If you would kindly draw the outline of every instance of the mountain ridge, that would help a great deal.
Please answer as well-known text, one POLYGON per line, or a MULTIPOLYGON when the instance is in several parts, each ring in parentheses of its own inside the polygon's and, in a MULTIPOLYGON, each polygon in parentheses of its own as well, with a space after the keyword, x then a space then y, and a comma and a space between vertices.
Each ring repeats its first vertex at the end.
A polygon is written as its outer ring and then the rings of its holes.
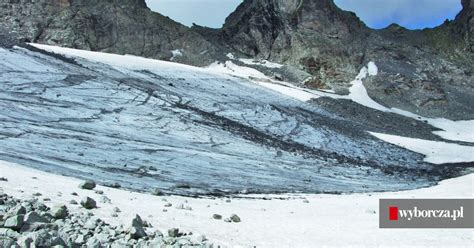
POLYGON ((200 66, 206 66, 216 61, 229 60, 225 55, 229 53, 258 60, 264 59, 286 65, 280 69, 264 70, 265 73, 310 89, 330 89, 339 94, 347 94, 352 81, 362 67, 370 61, 375 61, 381 73, 365 83, 371 97, 383 105, 420 113, 428 117, 445 117, 455 120, 474 119, 474 87, 474 72, 471 65, 474 60, 473 0, 461 0, 463 9, 454 20, 432 29, 409 30, 393 24, 383 30, 374 30, 366 26, 354 13, 342 10, 336 6, 332 0, 246 0, 230 15, 221 29, 213 29, 197 26, 189 28, 147 8, 145 0, 129 0, 125 1, 109 0, 92 3, 88 0, 43 0, 32 2, 25 0, 2 0, 0 14, 2 22, 0 28, 7 31, 18 40, 104 52, 135 55, 200 66))

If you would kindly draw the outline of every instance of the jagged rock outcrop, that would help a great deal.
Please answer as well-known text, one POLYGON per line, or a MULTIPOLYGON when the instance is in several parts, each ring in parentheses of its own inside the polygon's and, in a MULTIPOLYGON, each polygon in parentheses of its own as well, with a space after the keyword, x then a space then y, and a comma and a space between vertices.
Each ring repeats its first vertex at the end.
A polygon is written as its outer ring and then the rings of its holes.
POLYGON ((214 61, 215 51, 212 44, 203 39, 199 34, 191 31, 186 27, 166 17, 148 9, 144 0, 103 0, 99 1, 85 0, 0 0, 0 6, 1 26, 19 39, 26 41, 65 46, 75 48, 123 54, 130 54, 167 60, 196 65, 206 65, 214 61))
MULTIPOLYGON (((218 39, 213 39, 243 55, 270 60, 292 66, 300 70, 302 76, 310 76, 305 81, 305 86, 311 88, 329 88, 344 94, 361 67, 371 60, 375 61, 381 72, 378 76, 366 83, 370 96, 385 105, 400 108, 428 116, 447 117, 454 119, 474 118, 474 89, 472 65, 473 59, 473 35, 472 0, 462 0, 463 10, 454 21, 449 21, 437 28, 412 31, 394 24, 382 30, 373 30, 365 26, 354 13, 341 10, 330 0, 246 0, 227 19, 218 39)), ((301 78, 290 77, 290 80, 301 80, 301 78)), ((203 32, 202 28, 195 31, 203 32)))

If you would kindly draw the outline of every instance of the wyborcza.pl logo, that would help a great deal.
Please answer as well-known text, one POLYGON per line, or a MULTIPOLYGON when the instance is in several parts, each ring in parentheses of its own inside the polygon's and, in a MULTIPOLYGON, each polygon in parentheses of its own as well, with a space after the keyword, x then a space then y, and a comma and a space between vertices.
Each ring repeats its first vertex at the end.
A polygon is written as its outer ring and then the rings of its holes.
POLYGON ((474 228, 474 199, 380 199, 379 208, 379 224, 381 228, 474 228))

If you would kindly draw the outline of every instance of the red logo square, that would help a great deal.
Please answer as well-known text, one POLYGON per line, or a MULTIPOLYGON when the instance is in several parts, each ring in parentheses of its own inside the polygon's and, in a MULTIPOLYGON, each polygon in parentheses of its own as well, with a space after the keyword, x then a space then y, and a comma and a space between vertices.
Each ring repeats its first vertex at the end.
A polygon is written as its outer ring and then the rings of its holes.
POLYGON ((394 207, 393 206, 389 207, 389 220, 392 221, 397 221, 398 219, 398 207, 394 207))

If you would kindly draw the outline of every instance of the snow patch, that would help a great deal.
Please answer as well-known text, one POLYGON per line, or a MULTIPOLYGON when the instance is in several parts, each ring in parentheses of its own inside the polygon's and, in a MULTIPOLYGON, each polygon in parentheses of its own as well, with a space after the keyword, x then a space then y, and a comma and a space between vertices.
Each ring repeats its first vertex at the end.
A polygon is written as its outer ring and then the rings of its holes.
POLYGON ((172 61, 179 57, 182 57, 183 55, 182 51, 179 49, 178 49, 171 51, 172 55, 173 56, 169 59, 172 61))
MULTIPOLYGON (((442 246, 470 247, 474 240, 471 229, 419 229, 415 233, 410 229, 402 229, 388 232, 378 227, 378 207, 380 198, 473 198, 472 186, 474 181, 474 173, 463 177, 443 181, 434 187, 402 192, 341 195, 268 195, 246 196, 226 202, 226 199, 190 198, 175 196, 167 196, 161 197, 100 186, 96 188, 103 191, 105 196, 111 199, 111 204, 98 203, 100 207, 92 212, 95 216, 113 225, 128 225, 136 213, 161 231, 176 227, 185 232, 192 232, 196 235, 203 234, 212 242, 223 247, 313 247, 317 244, 332 246, 345 246, 349 245, 364 247, 395 246, 442 246), (221 214, 225 218, 235 213, 243 220, 239 223, 227 223, 221 220, 212 220, 212 214, 221 214), (176 209, 175 206, 182 203, 191 207, 192 211, 176 209), (114 206, 122 210, 117 218, 111 217, 114 206), (262 200, 262 197, 273 197, 286 198, 286 200, 262 200), (167 212, 162 212, 166 203, 171 203, 173 207, 167 208, 167 212), (348 211, 350 205, 351 215, 340 214, 348 211), (307 199, 310 203, 304 203, 302 199, 307 199)), ((80 180, 39 171, 18 165, 0 161, 0 176, 8 178, 8 182, 0 182, 4 192, 15 197, 26 199, 31 197, 33 193, 41 193, 43 198, 51 198, 45 204, 51 207, 57 204, 65 204, 72 199, 79 200, 86 195, 97 200, 101 197, 92 191, 78 189, 80 180), (77 192, 79 197, 72 196, 71 192, 77 192)), ((68 209, 74 214, 85 211, 76 205, 68 205, 68 209)))
POLYGON ((465 146, 456 144, 437 141, 433 141, 399 136, 380 133, 368 132, 372 135, 378 138, 387 142, 407 149, 421 154, 425 155, 424 161, 429 163, 436 164, 453 163, 474 162, 474 146, 465 146))
POLYGON ((368 64, 368 72, 369 76, 374 76, 378 75, 378 68, 375 64, 374 62, 370 61, 368 64))
POLYGON ((229 53, 225 56, 228 58, 233 60, 236 59, 234 55, 231 53, 229 53))
POLYGON ((241 58, 238 60, 245 64, 250 65, 263 66, 269 68, 280 68, 284 66, 281 64, 276 63, 268 61, 269 60, 264 60, 246 59, 241 58))
POLYGON ((261 80, 270 80, 268 77, 261 72, 255 69, 248 67, 239 66, 235 64, 231 61, 226 61, 225 63, 217 62, 215 62, 207 67, 208 71, 218 72, 235 76, 248 79, 261 80))

